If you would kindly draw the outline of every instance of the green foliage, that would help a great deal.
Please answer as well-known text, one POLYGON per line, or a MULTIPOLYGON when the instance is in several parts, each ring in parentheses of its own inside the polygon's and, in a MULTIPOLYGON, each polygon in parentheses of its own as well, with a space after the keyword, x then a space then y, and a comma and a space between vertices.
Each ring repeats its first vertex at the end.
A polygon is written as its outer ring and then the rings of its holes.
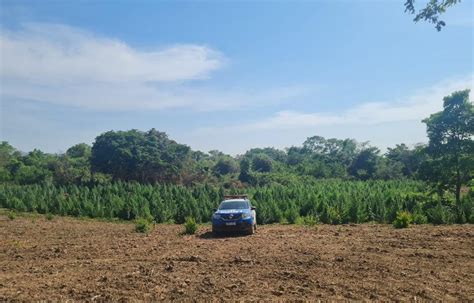
POLYGON ((230 174, 239 172, 238 171, 238 166, 235 160, 229 157, 225 157, 218 160, 213 169, 214 173, 221 176, 230 174))
POLYGON ((12 220, 16 219, 16 212, 12 211, 10 211, 7 216, 8 216, 9 219, 12 220))
POLYGON ((444 98, 443 111, 433 114, 428 118, 422 121, 427 124, 427 132, 429 139, 429 144, 426 149, 429 159, 423 163, 420 175, 422 178, 430 182, 441 191, 447 190, 455 193, 456 203, 459 204, 461 199, 461 187, 471 181, 474 171, 474 142, 472 138, 474 137, 474 106, 469 100, 469 90, 458 91, 444 98))
POLYGON ((415 0, 406 0, 405 5, 405 11, 411 14, 415 14, 414 23, 422 20, 434 24, 437 31, 441 31, 441 30, 446 24, 444 21, 439 19, 441 14, 443 14, 446 10, 448 8, 462 1, 460 0, 431 0, 427 2, 425 7, 417 12, 415 8, 415 0))
POLYGON ((113 175, 116 179, 129 181, 134 180, 141 182, 161 182, 178 183, 179 179, 179 172, 184 170, 186 164, 190 159, 190 149, 188 146, 179 144, 174 141, 169 139, 165 133, 152 129, 147 132, 142 132, 137 130, 123 131, 110 131, 102 134, 97 137, 92 147, 91 162, 92 170, 95 171, 113 175))
POLYGON ((272 161, 269 157, 264 154, 260 154, 255 156, 254 156, 252 160, 252 169, 257 172, 263 172, 267 173, 272 171, 273 167, 273 165, 272 161))
POLYGON ((413 223, 418 225, 419 224, 426 224, 428 223, 428 219, 427 216, 421 213, 414 213, 412 217, 413 219, 413 223))
POLYGON ((440 202, 436 206, 432 208, 427 210, 427 215, 429 222, 436 225, 443 224, 448 224, 453 223, 454 219, 453 220, 453 215, 450 210, 449 207, 445 206, 440 202))
POLYGON ((298 219, 299 219, 300 215, 298 211, 295 207, 290 207, 292 208, 287 209, 285 213, 285 217, 288 223, 293 224, 297 223, 298 219))
POLYGON ((318 222, 319 222, 317 217, 312 215, 307 215, 309 216, 298 217, 295 222, 295 224, 300 225, 309 226, 307 227, 312 227, 318 224, 318 222))
POLYGON ((299 217, 316 216, 320 222, 327 224, 361 223, 372 221, 383 223, 392 222, 399 211, 408 211, 413 214, 415 223, 419 224, 427 222, 437 224, 470 222, 473 216, 474 200, 472 194, 466 194, 458 205, 453 199, 442 198, 428 191, 424 182, 405 180, 377 181, 307 180, 303 182, 299 179, 283 184, 269 182, 265 185, 246 188, 230 188, 224 191, 222 187, 207 184, 190 187, 161 184, 151 185, 127 182, 117 182, 89 187, 76 185, 58 186, 52 184, 34 185, 0 185, 0 207, 14 210, 81 217, 100 218, 118 218, 124 220, 132 220, 142 218, 159 223, 169 222, 184 223, 186 217, 192 217, 198 222, 209 222, 213 208, 217 207, 225 194, 248 194, 252 202, 257 208, 257 219, 259 224, 276 223, 285 220, 290 223, 296 223, 299 217))
POLYGON ((152 226, 152 225, 148 219, 144 218, 140 218, 136 220, 135 225, 135 231, 139 233, 147 233, 151 230, 152 226))
POLYGON ((409 212, 405 211, 400 211, 399 213, 398 211, 395 219, 392 223, 395 228, 399 229, 403 228, 407 228, 412 222, 413 220, 412 216, 409 212))
POLYGON ((194 218, 190 217, 188 217, 185 219, 184 228, 185 228, 184 233, 190 235, 195 234, 195 231, 196 233, 198 227, 196 222, 194 218))
POLYGON ((54 219, 54 215, 50 213, 47 213, 45 217, 46 217, 46 219, 50 221, 54 219))

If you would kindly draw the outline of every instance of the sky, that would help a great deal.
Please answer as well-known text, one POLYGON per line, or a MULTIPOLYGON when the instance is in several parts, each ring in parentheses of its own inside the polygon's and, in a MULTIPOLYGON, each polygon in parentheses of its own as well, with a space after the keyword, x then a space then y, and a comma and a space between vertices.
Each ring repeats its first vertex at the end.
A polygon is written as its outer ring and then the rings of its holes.
MULTIPOLYGON (((425 125, 420 121, 442 108, 442 98, 457 90, 474 89, 474 2, 465 0, 450 9, 441 17, 448 25, 439 33, 431 23, 412 23, 413 16, 404 13, 404 0, 250 1, 124 1, 120 0, 84 1, 0 1, 0 139, 25 152, 38 148, 46 152, 59 153, 78 143, 92 144, 96 136, 106 131, 136 129, 144 131, 154 128, 167 133, 173 139, 200 151, 219 150, 236 156, 255 146, 282 148, 301 145, 307 137, 317 135, 329 138, 353 138, 361 142, 367 141, 383 150, 402 142, 410 145, 427 142, 425 125)), ((424 1, 416 1, 417 7, 422 7, 424 1)))

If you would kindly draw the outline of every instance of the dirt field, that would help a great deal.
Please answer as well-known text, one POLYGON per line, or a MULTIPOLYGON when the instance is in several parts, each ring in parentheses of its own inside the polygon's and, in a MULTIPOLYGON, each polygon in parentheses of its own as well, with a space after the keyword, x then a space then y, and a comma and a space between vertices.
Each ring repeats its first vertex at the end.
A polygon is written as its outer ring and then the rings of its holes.
POLYGON ((424 226, 395 231, 391 226, 373 225, 319 226, 315 228, 276 225, 259 227, 258 233, 252 236, 212 238, 208 226, 200 228, 198 236, 179 236, 182 227, 174 225, 158 225, 148 236, 134 233, 134 225, 80 220, 56 217, 51 222, 42 217, 36 219, 19 217, 12 221, 2 214, 0 218, 0 300, 66 299, 98 301, 143 299, 148 300, 192 299, 273 300, 361 299, 378 300, 423 300, 474 301, 474 226, 424 226))

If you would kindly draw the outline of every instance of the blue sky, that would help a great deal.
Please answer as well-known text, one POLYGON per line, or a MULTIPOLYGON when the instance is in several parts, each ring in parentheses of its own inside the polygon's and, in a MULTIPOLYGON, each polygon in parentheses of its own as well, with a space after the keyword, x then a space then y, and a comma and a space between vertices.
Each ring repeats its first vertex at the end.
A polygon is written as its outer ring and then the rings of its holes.
POLYGON ((0 137, 25 152, 37 148, 49 152, 61 152, 76 143, 85 142, 91 144, 97 135, 108 130, 146 129, 155 128, 168 133, 171 138, 203 151, 218 149, 231 154, 239 154, 252 147, 272 146, 282 148, 301 144, 307 136, 317 135, 368 141, 382 149, 402 142, 413 144, 427 141, 422 119, 441 109, 443 96, 460 89, 473 88, 473 1, 464 1, 449 10, 443 17, 448 25, 438 33, 431 24, 411 22, 412 16, 404 13, 403 0, 371 1, 132 1, 0 1, 0 74, 1 122, 0 137))

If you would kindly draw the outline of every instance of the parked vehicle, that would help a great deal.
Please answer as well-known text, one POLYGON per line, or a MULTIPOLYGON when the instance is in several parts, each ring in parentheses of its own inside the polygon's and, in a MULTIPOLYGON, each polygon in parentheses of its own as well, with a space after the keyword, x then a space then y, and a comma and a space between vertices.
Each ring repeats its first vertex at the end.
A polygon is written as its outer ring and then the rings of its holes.
POLYGON ((224 196, 224 201, 221 202, 219 208, 216 209, 212 217, 212 231, 214 235, 228 231, 235 231, 244 232, 248 234, 252 234, 255 233, 257 227, 256 214, 256 208, 252 206, 250 201, 246 195, 233 195, 231 196, 224 196))

